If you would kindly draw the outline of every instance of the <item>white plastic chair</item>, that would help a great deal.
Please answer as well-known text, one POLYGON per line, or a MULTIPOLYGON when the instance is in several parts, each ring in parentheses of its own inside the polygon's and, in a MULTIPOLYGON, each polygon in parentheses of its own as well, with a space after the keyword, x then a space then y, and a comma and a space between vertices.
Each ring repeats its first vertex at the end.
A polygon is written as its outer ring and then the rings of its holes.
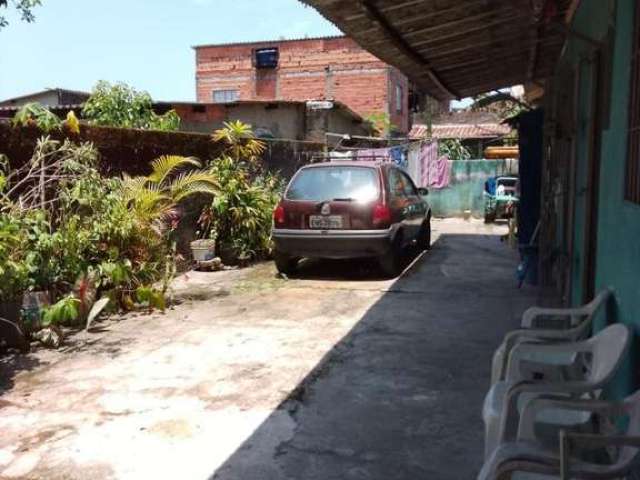
POLYGON ((545 399, 531 400, 522 415, 520 433, 518 441, 501 445, 484 465, 476 480, 500 480, 504 479, 521 480, 549 480, 556 479, 609 480, 623 478, 631 472, 640 457, 640 390, 619 403, 599 401, 545 399), (572 433, 562 430, 559 434, 559 447, 555 449, 546 449, 536 442, 534 427, 536 418, 548 409, 558 411, 585 413, 598 417, 598 424, 618 425, 623 423, 627 425, 620 434, 594 434, 572 433), (610 463, 595 463, 585 459, 584 450, 602 449, 603 454, 605 449, 610 458, 610 463), (620 447, 612 455, 611 447, 620 447))
POLYGON ((504 379, 506 372, 506 363, 511 349, 517 344, 523 341, 548 343, 549 342, 574 342, 586 338, 590 335, 593 319, 602 306, 606 304, 613 293, 613 289, 607 288, 602 291, 589 303, 581 307, 564 309, 532 307, 524 312, 520 329, 509 332, 502 343, 493 355, 491 385, 504 379))
MULTIPOLYGON (((607 385, 618 369, 630 346, 631 334, 629 328, 621 324, 616 324, 608 327, 590 339, 572 343, 547 344, 535 343, 519 343, 513 348, 509 357, 506 379, 493 385, 486 397, 483 408, 483 418, 485 425, 485 458, 489 457, 501 442, 515 440, 519 421, 519 413, 528 400, 547 394, 576 398, 586 395, 597 396, 602 388, 607 385), (520 370, 521 364, 526 363, 532 358, 537 362, 543 361, 546 355, 555 360, 560 356, 573 359, 573 368, 567 369, 568 376, 563 381, 554 376, 551 380, 544 378, 537 380, 523 379, 520 370)), ((547 423, 565 426, 579 425, 589 420, 584 414, 570 415, 547 412, 547 423)))

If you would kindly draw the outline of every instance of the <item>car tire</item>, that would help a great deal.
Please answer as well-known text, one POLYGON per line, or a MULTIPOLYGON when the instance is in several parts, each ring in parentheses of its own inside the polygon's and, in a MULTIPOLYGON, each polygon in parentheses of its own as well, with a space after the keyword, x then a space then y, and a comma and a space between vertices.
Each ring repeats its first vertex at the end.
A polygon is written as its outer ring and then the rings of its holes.
POLYGON ((429 250, 431 247, 431 227, 430 218, 428 218, 422 226, 417 240, 418 246, 420 250, 429 250))
POLYGON ((293 257, 289 255, 279 252, 274 252, 274 261, 278 272, 287 275, 289 275, 295 272, 298 262, 298 258, 293 257))
POLYGON ((384 275, 390 278, 396 277, 401 273, 402 253, 402 234, 398 233, 392 245, 386 253, 378 258, 379 265, 384 275))

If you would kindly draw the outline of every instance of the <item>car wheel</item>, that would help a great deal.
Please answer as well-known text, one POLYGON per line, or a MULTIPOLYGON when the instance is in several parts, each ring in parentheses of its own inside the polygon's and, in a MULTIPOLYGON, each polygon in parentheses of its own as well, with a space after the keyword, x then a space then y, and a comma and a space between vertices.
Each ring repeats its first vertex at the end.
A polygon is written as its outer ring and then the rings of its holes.
POLYGON ((430 218, 428 218, 422 226, 417 240, 418 246, 421 250, 429 250, 431 247, 431 227, 430 218))
POLYGON ((402 250, 402 235, 399 233, 387 253, 378 258, 378 262, 383 273, 389 277, 395 277, 400 274, 401 270, 402 250))
POLYGON ((287 275, 294 273, 297 267, 298 259, 289 255, 276 251, 274 254, 274 261, 278 272, 287 275))

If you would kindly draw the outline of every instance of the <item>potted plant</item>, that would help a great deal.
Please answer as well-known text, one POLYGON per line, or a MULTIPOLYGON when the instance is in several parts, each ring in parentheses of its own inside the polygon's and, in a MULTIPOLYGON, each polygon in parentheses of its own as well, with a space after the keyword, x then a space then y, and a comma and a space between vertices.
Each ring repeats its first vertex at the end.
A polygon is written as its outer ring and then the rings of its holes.
POLYGON ((232 242, 220 243, 218 252, 223 264, 226 265, 233 266, 238 265, 238 259, 239 253, 238 249, 234 246, 232 242))
POLYGON ((212 260, 215 256, 215 252, 216 242, 215 238, 203 238, 195 240, 190 243, 190 247, 192 252, 193 259, 198 262, 212 260))

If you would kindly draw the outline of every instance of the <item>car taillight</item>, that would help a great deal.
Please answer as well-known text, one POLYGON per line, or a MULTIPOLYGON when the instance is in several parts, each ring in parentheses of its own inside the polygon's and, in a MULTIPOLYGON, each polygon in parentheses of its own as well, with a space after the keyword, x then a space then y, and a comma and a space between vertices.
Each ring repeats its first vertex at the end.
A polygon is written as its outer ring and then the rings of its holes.
POLYGON ((285 210, 283 206, 279 204, 275 209, 273 213, 273 217, 275 225, 281 225, 285 223, 285 210))
POLYGON ((391 211, 387 205, 382 204, 378 204, 374 206, 373 215, 373 222, 374 226, 379 227, 389 227, 391 223, 391 211))

